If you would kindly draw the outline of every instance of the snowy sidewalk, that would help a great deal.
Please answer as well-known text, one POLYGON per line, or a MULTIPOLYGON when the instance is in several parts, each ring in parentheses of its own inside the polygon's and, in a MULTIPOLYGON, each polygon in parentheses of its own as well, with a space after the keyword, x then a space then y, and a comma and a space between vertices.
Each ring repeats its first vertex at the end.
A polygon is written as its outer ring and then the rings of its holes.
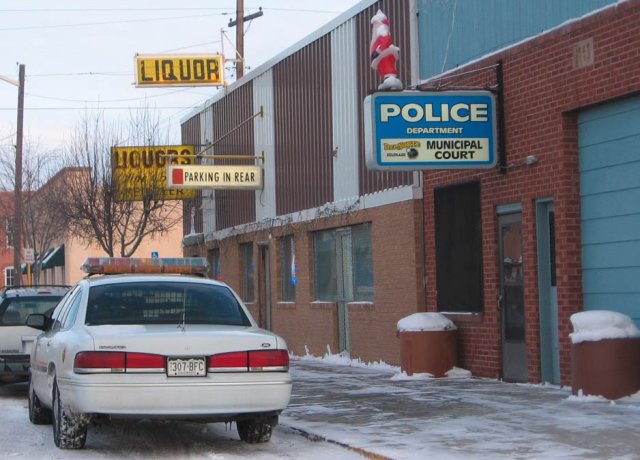
POLYGON ((398 368, 387 366, 369 366, 336 364, 335 360, 304 357, 292 359, 293 391, 291 403, 281 416, 281 424, 353 449, 374 458, 409 459, 485 459, 490 458, 529 459, 640 459, 640 394, 613 402, 600 398, 571 396, 570 389, 546 385, 515 384, 485 379, 427 379, 403 377, 398 368))

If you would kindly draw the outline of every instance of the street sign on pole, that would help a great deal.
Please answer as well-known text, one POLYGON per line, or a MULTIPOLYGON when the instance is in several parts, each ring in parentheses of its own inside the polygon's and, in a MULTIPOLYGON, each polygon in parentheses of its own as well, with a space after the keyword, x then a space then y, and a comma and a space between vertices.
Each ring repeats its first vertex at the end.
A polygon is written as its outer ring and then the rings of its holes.
POLYGON ((24 262, 27 264, 33 264, 35 261, 35 253, 33 248, 24 248, 24 262))

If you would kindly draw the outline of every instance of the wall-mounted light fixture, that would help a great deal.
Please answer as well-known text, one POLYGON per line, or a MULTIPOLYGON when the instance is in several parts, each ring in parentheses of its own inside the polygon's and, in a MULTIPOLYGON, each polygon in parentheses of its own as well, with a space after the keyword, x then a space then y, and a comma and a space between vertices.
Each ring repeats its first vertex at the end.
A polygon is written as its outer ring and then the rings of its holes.
POLYGON ((532 155, 528 155, 525 159, 525 160, 520 163, 508 165, 506 169, 511 169, 523 166, 531 166, 537 163, 538 163, 539 159, 536 156, 532 155))

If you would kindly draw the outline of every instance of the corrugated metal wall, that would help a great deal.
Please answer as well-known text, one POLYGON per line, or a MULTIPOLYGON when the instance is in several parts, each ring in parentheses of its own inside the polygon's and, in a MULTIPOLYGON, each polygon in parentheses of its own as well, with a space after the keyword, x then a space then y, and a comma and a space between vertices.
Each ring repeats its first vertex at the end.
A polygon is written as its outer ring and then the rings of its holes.
MULTIPOLYGON (((216 143, 212 150, 214 154, 229 155, 245 155, 253 159, 254 153, 254 122, 247 122, 259 108, 255 109, 253 105, 253 82, 249 81, 228 94, 220 100, 213 104, 213 122, 216 139, 211 141, 216 143), (245 121, 244 125, 240 126, 245 121)), ((216 223, 218 230, 255 221, 255 192, 251 190, 215 190, 215 201, 216 223)), ((233 160, 215 160, 217 164, 242 164, 253 165, 255 161, 233 160)))
POLYGON ((263 190, 256 190, 256 217, 258 221, 276 216, 276 189, 274 131, 273 74, 270 70, 253 79, 254 97, 254 108, 259 109, 262 105, 263 111, 263 117, 254 119, 254 143, 256 155, 264 154, 264 163, 263 190))
POLYGON ((617 2, 614 0, 547 0, 525 1, 503 0, 419 0, 418 5, 419 10, 420 66, 420 78, 426 79, 519 41, 538 34, 562 23, 569 19, 579 17, 598 8, 617 2), (473 39, 469 39, 469 31, 473 31, 473 39))
MULTIPOLYGON (((202 230, 204 234, 213 233, 216 229, 215 206, 215 190, 211 189, 204 189, 200 192, 202 197, 201 210, 203 223, 202 230)), ((208 143, 213 141, 215 137, 213 119, 213 113, 212 106, 209 106, 200 113, 200 126, 201 130, 200 135, 200 147, 196 149, 197 152, 201 151, 208 143)), ((200 164, 213 164, 213 160, 202 159, 200 164)), ((204 153, 212 153, 208 151, 204 153)))
POLYGON ((370 67, 371 19, 380 8, 388 18, 390 23, 390 29, 394 44, 400 48, 400 59, 398 65, 399 78, 403 81, 405 87, 411 84, 410 77, 410 26, 411 22, 409 0, 383 0, 373 5, 356 16, 357 58, 357 71, 359 114, 359 187, 361 195, 372 193, 390 188, 413 184, 413 176, 411 172, 370 171, 366 168, 364 159, 363 104, 364 98, 380 84, 380 79, 376 71, 370 67))
MULTIPOLYGON (((362 119, 363 98, 380 84, 378 75, 370 66, 371 17, 381 8, 389 18, 394 42, 401 50, 399 73, 406 85, 410 84, 410 0, 382 0, 284 59, 263 74, 235 88, 199 115, 183 124, 183 140, 189 138, 195 143, 214 142, 254 115, 263 106, 265 116, 245 125, 219 142, 207 153, 253 155, 265 154, 264 191, 219 190, 206 192, 206 233, 260 220, 321 206, 326 203, 413 184, 412 172, 392 172, 370 171, 365 167, 362 119), (192 126, 196 121, 214 126, 192 126)), ((189 231, 190 205, 185 203, 185 230, 189 231)), ((197 230, 203 232, 202 217, 197 217, 197 230)), ((230 160, 216 160, 216 164, 238 163, 230 160)), ((195 205, 201 214, 199 199, 195 205)))
POLYGON ((333 200, 333 181, 331 103, 331 56, 329 35, 325 35, 277 64, 273 67, 276 170, 276 208, 279 215, 320 206, 333 200))
MULTIPOLYGON (((194 232, 202 232, 202 227, 201 197, 199 193, 196 198, 192 200, 184 200, 183 205, 183 232, 185 236, 192 231, 192 223, 195 224, 194 232), (195 213, 195 219, 191 217, 195 213)), ((182 144, 187 145, 196 145, 196 152, 200 141, 201 130, 200 119, 200 115, 196 115, 191 118, 181 125, 181 134, 182 144)))
POLYGON ((331 32, 332 108, 332 116, 334 157, 333 161, 334 173, 334 200, 338 201, 344 199, 357 198, 359 194, 358 181, 353 179, 358 176, 359 170, 358 153, 358 109, 360 105, 358 100, 356 76, 357 60, 355 33, 355 21, 351 19, 331 32))

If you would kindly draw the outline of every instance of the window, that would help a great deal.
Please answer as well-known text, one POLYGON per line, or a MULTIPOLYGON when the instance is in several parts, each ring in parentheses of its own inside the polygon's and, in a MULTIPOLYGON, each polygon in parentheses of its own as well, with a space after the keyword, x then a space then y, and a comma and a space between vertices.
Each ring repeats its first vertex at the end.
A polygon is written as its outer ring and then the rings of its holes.
POLYGON ((349 301, 374 301, 373 263, 371 237, 371 225, 368 223, 334 230, 315 232, 314 237, 314 262, 315 296, 317 300, 336 301, 339 297, 349 301))
POLYGON ((281 280, 281 301, 295 301, 295 290, 297 282, 296 264, 295 257, 295 241, 293 236, 285 236, 279 240, 280 252, 281 280))
POLYGON ((371 232, 370 223, 351 227, 352 237, 353 261, 354 300, 359 301, 374 301, 373 267, 372 249, 371 238, 371 232))
POLYGON ((243 301, 248 302, 252 302, 255 300, 254 281, 254 271, 253 248, 253 243, 245 243, 240 245, 241 258, 242 264, 243 301))
POLYGON ((220 250, 216 248, 208 252, 208 261, 210 265, 210 274, 212 279, 217 280, 221 280, 221 267, 220 254, 220 250))
POLYGON ((82 298, 82 293, 79 289, 74 298, 70 300, 71 304, 65 315, 62 319, 62 324, 61 329, 66 330, 70 328, 75 322, 79 307, 80 307, 82 298))
POLYGON ((329 231, 323 231, 314 233, 314 264, 315 286, 315 298, 318 300, 333 301, 337 301, 337 291, 336 232, 333 230, 329 231))
POLYGON ((28 316, 32 314, 44 314, 53 309, 61 299, 61 296, 19 296, 7 298, 0 307, 0 324, 7 325, 24 325, 28 316))
POLYGON ((5 286, 13 286, 15 283, 15 272, 13 268, 14 267, 6 267, 5 270, 5 286))
POLYGON ((5 222, 6 234, 6 246, 9 247, 13 247, 14 245, 14 216, 10 216, 8 217, 7 217, 5 222))
POLYGON ((482 253, 480 186, 477 182, 438 189, 434 192, 435 206, 436 269, 437 306, 439 311, 464 312, 478 312, 483 310, 482 253))
POLYGON ((251 326, 250 321, 231 290, 227 287, 210 284, 175 282, 130 282, 132 283, 109 284, 95 286, 90 289, 85 321, 87 325, 124 324, 201 324, 251 326))
POLYGON ((76 286, 75 288, 68 292, 63 298, 57 305, 52 313, 51 318, 52 320, 50 328, 51 331, 57 331, 61 329, 64 318, 67 312, 72 298, 77 298, 80 291, 80 288, 76 286))

